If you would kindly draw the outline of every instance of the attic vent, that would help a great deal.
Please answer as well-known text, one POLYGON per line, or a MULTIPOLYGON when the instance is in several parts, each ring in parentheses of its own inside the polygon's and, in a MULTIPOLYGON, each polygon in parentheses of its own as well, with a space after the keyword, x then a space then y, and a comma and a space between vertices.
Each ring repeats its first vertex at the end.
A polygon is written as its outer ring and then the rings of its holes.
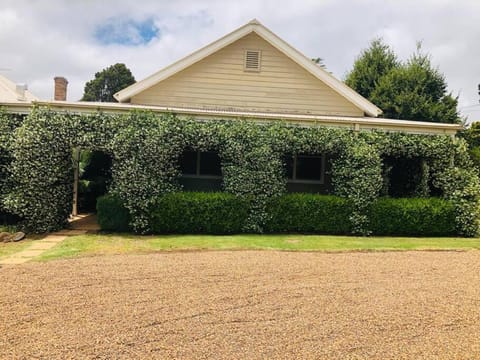
POLYGON ((245 71, 260 71, 260 66, 261 54, 260 50, 246 50, 245 53, 245 58, 244 67, 245 71))

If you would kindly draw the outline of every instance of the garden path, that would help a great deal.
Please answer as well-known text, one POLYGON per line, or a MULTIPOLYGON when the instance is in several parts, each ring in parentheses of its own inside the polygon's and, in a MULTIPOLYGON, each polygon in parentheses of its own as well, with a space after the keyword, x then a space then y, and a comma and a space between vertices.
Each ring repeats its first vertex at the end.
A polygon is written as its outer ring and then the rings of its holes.
POLYGON ((13 254, 3 259, 0 259, 0 265, 13 265, 25 263, 42 254, 58 244, 70 236, 85 234, 85 233, 99 230, 95 214, 81 214, 69 220, 70 224, 69 228, 48 234, 45 238, 33 242, 33 244, 27 248, 19 252, 13 254))

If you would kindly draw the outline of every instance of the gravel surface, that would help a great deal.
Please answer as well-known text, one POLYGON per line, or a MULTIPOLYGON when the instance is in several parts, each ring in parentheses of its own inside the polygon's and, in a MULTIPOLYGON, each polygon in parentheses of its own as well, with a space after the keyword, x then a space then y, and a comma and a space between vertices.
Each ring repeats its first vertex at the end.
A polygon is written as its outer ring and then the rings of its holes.
POLYGON ((28 264, 0 268, 0 359, 32 358, 53 359, 150 359, 182 358, 187 359, 308 359, 312 358, 343 359, 480 359, 480 251, 454 252, 307 253, 266 251, 233 251, 229 252, 186 252, 95 257, 28 264))

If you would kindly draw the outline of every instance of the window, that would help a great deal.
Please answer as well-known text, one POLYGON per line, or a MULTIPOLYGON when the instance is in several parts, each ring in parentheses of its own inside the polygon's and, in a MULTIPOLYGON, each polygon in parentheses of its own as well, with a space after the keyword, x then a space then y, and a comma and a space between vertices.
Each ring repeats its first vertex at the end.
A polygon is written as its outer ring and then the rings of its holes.
POLYGON ((244 70, 247 71, 254 71, 259 72, 260 70, 261 51, 259 50, 245 50, 244 66, 244 70))
POLYGON ((222 174, 221 167, 221 162, 217 152, 210 151, 206 152, 194 151, 184 151, 180 160, 180 167, 182 172, 182 176, 187 177, 221 178, 222 174))
POLYGON ((313 155, 299 154, 286 157, 286 169, 288 182, 297 183, 312 183, 323 184, 324 180, 325 166, 325 155, 313 155))

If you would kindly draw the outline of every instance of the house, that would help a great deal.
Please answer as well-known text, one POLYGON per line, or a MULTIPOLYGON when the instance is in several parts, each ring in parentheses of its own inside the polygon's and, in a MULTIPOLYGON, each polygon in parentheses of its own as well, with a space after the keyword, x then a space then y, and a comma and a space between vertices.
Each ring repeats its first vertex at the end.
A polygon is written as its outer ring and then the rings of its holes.
MULTIPOLYGON (((41 101, 34 97, 30 98, 35 104, 47 106, 54 110, 86 113, 98 111, 118 113, 127 112, 133 109, 147 109, 158 113, 173 112, 179 115, 192 116, 198 119, 225 118, 243 118, 263 121, 280 120, 303 125, 321 125, 348 128, 358 131, 371 129, 419 134, 454 134, 461 129, 461 125, 380 118, 381 110, 305 56, 254 19, 236 30, 148 77, 114 94, 119 103, 77 102, 65 101, 67 81, 61 77, 55 77, 55 100, 41 101)), ((29 112, 28 105, 11 103, 0 95, 0 105, 12 112, 29 112)), ((14 91, 16 86, 11 82, 10 87, 14 91)))
MULTIPOLYGON (((410 133, 453 134, 459 129, 460 125, 398 120, 379 118, 382 113, 380 109, 288 44, 256 20, 253 20, 227 35, 146 78, 126 88, 114 95, 119 102, 126 105, 169 109, 175 113, 189 115, 199 119, 220 118, 246 118, 261 121, 276 121, 281 120, 304 125, 320 125, 349 128, 355 131, 377 129, 388 131, 402 131, 410 133)), ((330 162, 324 155, 298 154, 286 159, 289 191, 331 192, 329 173, 330 162)), ((181 164, 183 176, 181 182, 186 190, 221 190, 221 173, 220 159, 217 154, 209 152, 185 152, 182 157, 181 164)))
MULTIPOLYGON (((201 120, 216 119, 250 119, 263 122, 280 120, 305 126, 324 126, 346 128, 356 131, 376 130, 422 134, 454 134, 461 129, 461 125, 380 118, 381 110, 280 38, 255 19, 221 38, 114 95, 120 103, 68 102, 66 98, 67 80, 61 77, 55 77, 55 101, 40 101, 25 90, 25 98, 39 105, 47 106, 51 109, 82 113, 94 112, 98 110, 105 112, 127 112, 133 109, 147 109, 158 113, 171 112, 201 120)), ((299 154, 286 158, 289 191, 330 192, 329 159, 324 156, 309 154, 299 154)), ((182 176, 181 182, 186 190, 219 190, 223 181, 219 155, 211 152, 185 152, 181 160, 182 176)), ((4 104, 11 111, 29 111, 30 104, 17 99, 17 103, 4 104)), ((7 86, 10 90, 11 96, 19 98, 12 83, 7 86)))
MULTIPOLYGON (((0 104, 10 113, 30 113, 32 105, 46 106, 38 113, 53 126, 44 128, 47 135, 34 131, 16 132, 29 137, 31 147, 16 160, 29 169, 27 181, 19 182, 15 192, 21 210, 16 208, 36 230, 47 231, 61 227, 70 206, 76 211, 79 149, 110 151, 117 166, 113 174, 114 190, 132 214, 132 225, 136 231, 148 231, 149 206, 164 192, 180 190, 179 183, 187 190, 223 190, 239 196, 248 196, 252 203, 246 229, 256 231, 262 228, 268 199, 287 192, 333 193, 348 199, 352 233, 368 233, 368 208, 381 194, 398 197, 439 195, 455 201, 456 226, 461 234, 476 235, 478 227, 475 211, 478 207, 477 199, 469 198, 472 184, 477 187, 476 174, 469 168, 468 161, 456 161, 468 157, 461 142, 453 138, 462 125, 381 118, 381 110, 289 45, 257 21, 253 20, 240 28, 167 67, 115 94, 118 103, 72 102, 66 100, 67 80, 60 77, 55 78, 55 100, 5 102, 0 97, 0 104), (167 117, 160 121, 149 113, 142 114, 149 123, 140 122, 133 110, 147 110, 154 113, 175 113, 177 117, 167 117), (281 122, 278 139, 271 133, 251 122, 281 122), (42 162, 31 161, 31 156, 49 147, 55 155, 42 162), (56 113, 63 111, 75 114, 96 113, 91 117, 72 117, 72 123, 56 113), (56 146, 55 131, 60 128, 68 135, 62 146, 56 146), (72 146, 76 160, 74 184, 69 188, 72 164, 70 157, 72 146), (43 171, 47 163, 56 168, 56 174, 63 177, 63 182, 43 171), (197 141, 198 132, 206 129, 212 139, 197 141), (176 122, 182 117, 194 118, 183 128, 176 122), (130 113, 125 117, 103 117, 104 113, 130 113), (232 119, 228 124, 207 122, 212 119, 232 119), (51 188, 52 200, 45 204, 44 193, 51 188), (32 193, 29 181, 33 176, 38 189, 32 193), (355 136, 359 132, 368 132, 375 130, 389 134, 361 133, 368 136, 355 136), (130 120, 126 130, 120 125, 124 119, 130 120), (250 123, 234 123, 240 119, 250 119, 250 123), (114 125, 105 130, 103 121, 114 125), (157 131, 159 126, 165 126, 169 131, 157 131), (342 128, 348 131, 333 131, 330 127, 342 128), (32 206, 32 199, 36 201, 37 207, 32 206)), ((24 124, 27 128, 37 126, 33 120, 24 124)))
POLYGON ((39 100, 39 98, 34 95, 28 90, 28 86, 25 84, 17 84, 13 82, 9 79, 1 75, 0 76, 0 104, 4 105, 4 106, 9 104, 13 105, 18 104, 18 105, 31 104, 31 102, 39 100))

